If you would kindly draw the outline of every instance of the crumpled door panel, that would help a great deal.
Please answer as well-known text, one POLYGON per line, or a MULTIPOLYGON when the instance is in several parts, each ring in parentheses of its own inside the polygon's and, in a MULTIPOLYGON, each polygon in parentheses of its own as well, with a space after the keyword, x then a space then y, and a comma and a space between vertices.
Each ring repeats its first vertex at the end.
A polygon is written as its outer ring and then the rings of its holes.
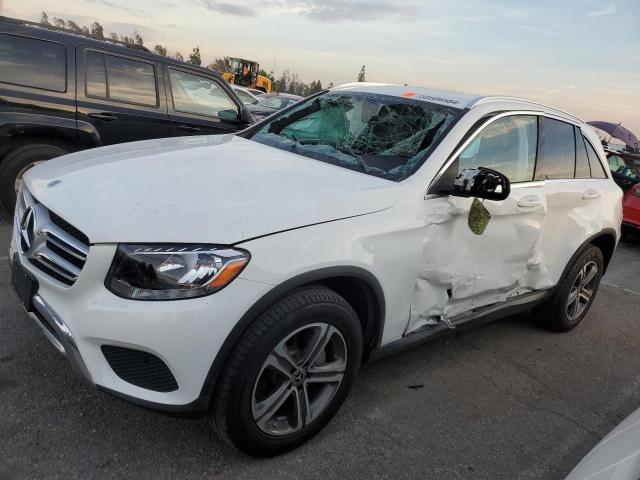
POLYGON ((491 214, 490 222, 482 235, 477 235, 471 231, 468 225, 469 212, 473 199, 456 197, 438 197, 425 200, 425 224, 420 267, 411 302, 411 313, 405 334, 435 322, 442 315, 450 316, 475 308, 506 300, 510 295, 517 295, 549 283, 546 275, 545 259, 540 246, 541 229, 546 215, 543 187, 513 189, 511 196, 502 202, 486 201, 482 204, 491 214), (524 197, 532 195, 537 198, 536 206, 525 206, 524 197))

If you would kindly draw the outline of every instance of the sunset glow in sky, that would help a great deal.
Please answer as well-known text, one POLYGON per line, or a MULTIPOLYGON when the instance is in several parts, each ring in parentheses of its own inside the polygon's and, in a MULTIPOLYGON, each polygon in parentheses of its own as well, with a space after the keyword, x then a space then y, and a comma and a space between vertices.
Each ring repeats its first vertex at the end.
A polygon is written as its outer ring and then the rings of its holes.
POLYGON ((72 19, 83 26, 97 20, 109 31, 130 35, 135 29, 142 35, 148 48, 158 43, 187 57, 192 47, 198 45, 206 64, 220 56, 238 56, 258 60, 262 67, 278 76, 286 68, 307 82, 320 78, 323 85, 355 81, 361 66, 366 64, 367 80, 452 89, 483 94, 506 94, 526 97, 565 109, 586 119, 620 122, 640 136, 640 0, 605 2, 589 0, 489 1, 484 0, 406 1, 371 0, 344 2, 329 0, 258 0, 251 2, 199 0, 4 0, 4 15, 38 21, 43 10, 51 17, 72 19))

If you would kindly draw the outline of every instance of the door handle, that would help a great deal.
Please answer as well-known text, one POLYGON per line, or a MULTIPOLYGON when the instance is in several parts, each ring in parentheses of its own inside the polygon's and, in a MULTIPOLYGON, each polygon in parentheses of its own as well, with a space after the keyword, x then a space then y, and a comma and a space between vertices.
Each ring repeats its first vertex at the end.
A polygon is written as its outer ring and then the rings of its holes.
POLYGON ((199 132, 200 130, 200 128, 192 126, 186 125, 178 125, 177 129, 184 131, 193 133, 194 132, 199 132))
POLYGON ((538 207, 543 205, 543 201, 541 197, 534 195, 527 195, 518 200, 517 205, 524 208, 531 208, 538 207))
POLYGON ((582 193, 582 199, 585 200, 594 200, 600 197, 600 194, 595 190, 591 190, 591 189, 582 193))
POLYGON ((104 123, 108 123, 117 121, 118 117, 110 113, 104 112, 100 113, 90 113, 89 115, 90 117, 98 120, 104 123))

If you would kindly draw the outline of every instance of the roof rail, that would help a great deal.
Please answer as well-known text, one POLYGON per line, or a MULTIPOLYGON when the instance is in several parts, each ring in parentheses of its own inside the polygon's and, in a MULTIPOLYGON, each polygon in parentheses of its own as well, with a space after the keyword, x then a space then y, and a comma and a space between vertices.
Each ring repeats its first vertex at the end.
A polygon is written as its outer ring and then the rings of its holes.
POLYGON ((487 103, 493 101, 516 101, 526 103, 537 106, 552 110, 572 119, 580 123, 586 123, 582 119, 574 115, 562 110, 552 106, 543 103, 521 98, 517 97, 507 96, 484 96, 474 101, 467 106, 470 108, 483 103, 487 103))
POLYGON ((112 43, 130 48, 152 53, 150 50, 142 45, 130 44, 122 41, 109 38, 101 38, 95 35, 89 34, 51 25, 47 25, 35 22, 3 16, 0 16, 0 22, 4 22, 35 27, 47 30, 79 36, 93 40, 110 43, 112 43))

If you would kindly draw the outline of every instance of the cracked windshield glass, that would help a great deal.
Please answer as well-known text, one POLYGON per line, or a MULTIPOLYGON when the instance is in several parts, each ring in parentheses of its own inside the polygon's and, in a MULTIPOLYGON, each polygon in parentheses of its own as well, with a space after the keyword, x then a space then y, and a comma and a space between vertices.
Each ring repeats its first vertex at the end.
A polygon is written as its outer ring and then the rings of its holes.
POLYGON ((267 124, 251 138, 258 142, 347 168, 396 181, 404 180, 422 164, 462 111, 457 108, 392 96, 354 93, 342 94, 333 92, 325 94, 303 103, 285 115, 267 124))

